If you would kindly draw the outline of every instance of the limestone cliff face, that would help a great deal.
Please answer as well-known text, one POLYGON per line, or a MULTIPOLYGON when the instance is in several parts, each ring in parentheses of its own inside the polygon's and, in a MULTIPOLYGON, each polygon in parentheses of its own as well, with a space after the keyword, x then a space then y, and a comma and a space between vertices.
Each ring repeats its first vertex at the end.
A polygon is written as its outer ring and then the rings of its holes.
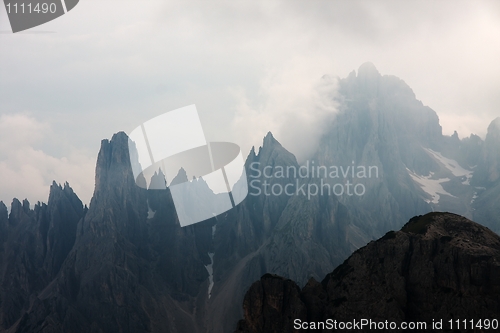
POLYGON ((341 265, 325 277, 321 284, 312 279, 299 293, 294 285, 287 281, 287 288, 268 288, 283 280, 278 277, 266 275, 252 285, 245 298, 244 305, 245 319, 239 323, 237 332, 285 332, 273 325, 274 321, 289 325, 295 319, 306 321, 318 321, 330 318, 342 321, 366 318, 379 321, 426 321, 430 324, 436 317, 444 320, 494 318, 500 313, 500 237, 488 229, 463 217, 448 213, 430 213, 411 219, 400 231, 387 233, 384 237, 365 246, 354 253, 341 265), (283 307, 283 299, 289 299, 290 307, 283 307), (271 312, 275 321, 269 319, 271 312))

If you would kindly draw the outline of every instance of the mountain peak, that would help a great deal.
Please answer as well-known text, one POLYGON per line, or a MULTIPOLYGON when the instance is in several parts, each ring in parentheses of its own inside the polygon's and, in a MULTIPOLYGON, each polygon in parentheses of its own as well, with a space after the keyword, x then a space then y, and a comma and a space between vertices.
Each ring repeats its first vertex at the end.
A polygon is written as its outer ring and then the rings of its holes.
POLYGON ((119 131, 112 136, 111 141, 112 142, 124 142, 128 144, 128 137, 126 133, 122 131, 119 131))
POLYGON ((0 244, 7 238, 8 218, 8 211, 7 206, 2 202, 4 201, 0 201, 0 244))
POLYGON ((173 178, 171 183, 170 186, 180 184, 188 181, 188 179, 186 171, 181 167, 179 170, 177 175, 173 178))
POLYGON ((259 151, 257 155, 260 155, 262 151, 267 150, 272 150, 276 147, 281 147, 281 144, 274 138, 273 134, 269 131, 266 135, 263 140, 263 143, 261 147, 259 147, 259 151))
POLYGON ((355 81, 359 90, 368 96, 373 97, 377 95, 379 91, 382 76, 373 64, 368 61, 360 66, 358 70, 358 74, 355 81))
MULTIPOLYGON (((95 185, 94 194, 91 201, 87 217, 84 227, 94 232, 95 228, 94 225, 98 225, 104 216, 105 207, 108 205, 116 205, 117 202, 123 202, 131 205, 130 211, 134 211, 137 215, 131 214, 130 219, 140 219, 143 214, 147 216, 147 210, 141 205, 146 199, 145 193, 142 188, 136 185, 129 157, 128 136, 123 132, 115 133, 110 141, 106 139, 101 141, 101 148, 98 155, 96 166, 95 185)), ((121 223, 126 223, 126 218, 115 218, 112 211, 107 218, 111 221, 118 221, 121 223)))
POLYGON ((381 76, 379 72, 373 63, 369 62, 365 62, 359 67, 358 72, 358 77, 365 77, 369 78, 381 76))
POLYGON ((276 140, 271 132, 269 131, 266 135, 264 139, 264 142, 266 142, 266 140, 268 141, 272 140, 270 141, 276 141, 276 140))
MULTIPOLYGON (((453 236, 453 238, 468 239, 476 239, 481 232, 485 237, 481 242, 485 245, 489 244, 491 240, 499 236, 492 236, 496 235, 488 229, 459 215, 445 212, 432 212, 421 216, 416 216, 409 220, 409 222, 404 225, 401 231, 408 233, 424 235, 425 238, 440 238, 443 236, 453 236)), ((497 240, 492 242, 496 244, 500 245, 497 240)))
MULTIPOLYGON (((3 214, 5 211, 5 213, 8 212, 7 207, 4 202, 0 200, 0 214, 3 214)), ((0 216, 1 218, 1 215, 0 216)))
POLYGON ((334 318, 339 321, 350 320, 361 313, 369 318, 390 318, 397 323, 409 319, 431 322, 436 316, 446 322, 461 317, 478 318, 495 315, 500 309, 498 281, 498 262, 500 258, 500 237, 490 230, 459 215, 434 212, 412 218, 402 231, 388 232, 384 237, 357 250, 319 284, 312 279, 301 291, 292 281, 267 274, 251 286, 243 301, 244 319, 239 322, 235 333, 278 332, 292 332, 289 318, 295 318, 302 322, 309 322, 308 329, 315 329, 312 324, 334 318), (418 226, 415 231, 405 231, 406 227, 411 228, 418 226), (278 308, 275 300, 281 300, 278 308))
POLYGON ((255 150, 255 146, 252 146, 252 147, 247 157, 247 160, 249 160, 253 161, 256 157, 257 155, 255 150))
POLYGON ((488 133, 493 132, 500 132, 500 117, 498 117, 492 121, 488 127, 488 133))
POLYGON ((487 145, 487 149, 489 149, 492 156, 496 156, 496 157, 500 158, 500 154, 498 152, 498 145, 500 142, 500 117, 498 117, 492 121, 488 127, 485 141, 487 145))
POLYGON ((112 136, 112 140, 105 139, 101 141, 101 147, 97 159, 95 180, 95 189, 94 196, 100 188, 106 184, 110 184, 107 178, 113 179, 118 183, 127 183, 126 178, 130 178, 133 182, 133 178, 131 170, 128 147, 128 136, 123 132, 118 132, 112 136))

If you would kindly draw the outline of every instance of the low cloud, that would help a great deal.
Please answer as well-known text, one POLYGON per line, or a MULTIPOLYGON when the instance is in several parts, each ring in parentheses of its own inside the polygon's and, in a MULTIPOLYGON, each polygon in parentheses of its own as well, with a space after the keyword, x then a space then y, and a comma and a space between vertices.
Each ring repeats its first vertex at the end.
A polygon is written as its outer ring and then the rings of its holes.
POLYGON ((284 147, 296 155, 300 162, 311 156, 317 148, 319 140, 334 119, 338 111, 338 106, 335 100, 338 88, 338 79, 320 73, 324 73, 322 67, 314 68, 310 59, 295 59, 278 70, 270 71, 261 82, 257 100, 263 101, 255 106, 243 90, 236 91, 235 94, 239 102, 234 120, 232 124, 234 135, 245 149, 252 145, 259 145, 267 132, 271 131, 277 140, 281 142, 284 147))
POLYGON ((44 142, 49 142, 54 134, 49 124, 38 120, 28 115, 22 114, 0 115, 0 185, 0 200, 9 205, 14 197, 21 200, 26 198, 33 204, 38 201, 47 202, 50 185, 54 179, 57 183, 68 182, 83 202, 88 204, 93 191, 95 159, 72 147, 66 156, 58 157, 48 154, 41 148, 44 142))

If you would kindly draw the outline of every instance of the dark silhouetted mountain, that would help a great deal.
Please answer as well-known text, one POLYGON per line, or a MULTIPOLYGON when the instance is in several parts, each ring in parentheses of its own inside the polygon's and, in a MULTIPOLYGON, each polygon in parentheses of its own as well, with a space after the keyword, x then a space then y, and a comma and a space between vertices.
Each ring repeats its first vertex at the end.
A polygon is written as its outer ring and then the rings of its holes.
MULTIPOLYGON (((58 253, 46 268, 52 274, 35 286, 18 288, 24 292, 18 302, 22 307, 2 326, 16 332, 29 332, 43 327, 40 332, 62 331, 85 332, 180 332, 231 331, 242 314, 240 309, 233 305, 240 303, 246 290, 254 280, 268 271, 286 274, 298 280, 326 274, 349 254, 352 247, 345 244, 346 226, 350 225, 349 212, 334 197, 296 198, 283 195, 250 195, 241 205, 221 216, 182 229, 179 225, 169 190, 145 190, 135 185, 129 161, 126 135, 118 132, 111 141, 103 140, 96 168, 96 187, 88 211, 79 210, 76 219, 70 214, 74 204, 70 201, 65 210, 54 203, 62 197, 52 193, 48 205, 40 206, 54 216, 60 216, 64 211, 70 224, 44 230, 55 223, 39 218, 38 223, 27 203, 14 202, 10 219, 0 226, 15 224, 30 225, 49 239, 48 253, 58 253), (214 275, 210 298, 207 267, 213 263, 214 275)), ((295 177, 267 178, 267 172, 273 173, 277 167, 299 167, 294 157, 269 133, 258 153, 251 152, 246 163, 249 180, 269 181, 271 185, 295 183, 295 177)), ((33 256, 45 252, 40 249, 30 249, 31 241, 21 246, 33 256)), ((14 267, 23 267, 13 258, 7 258, 14 267)), ((70 189, 64 189, 68 196, 74 195, 70 189)), ((154 179, 154 183, 161 183, 160 179, 154 179)), ((255 186, 263 189, 262 183, 255 186)), ((3 283, 10 281, 5 277, 3 283)))
POLYGON ((360 222, 333 196, 317 195, 309 197, 301 195, 272 194, 272 189, 282 189, 289 184, 293 184, 294 192, 297 186, 307 185, 308 180, 294 175, 292 171, 275 177, 281 170, 298 170, 299 166, 294 156, 284 148, 269 132, 257 154, 252 150, 246 161, 247 174, 249 185, 249 195, 238 207, 217 218, 217 227, 214 240, 214 285, 209 305, 209 318, 213 318, 208 328, 210 332, 232 332, 237 319, 242 317, 241 309, 227 304, 240 304, 246 289, 263 274, 269 272, 284 275, 304 283, 312 276, 318 278, 324 275, 344 260, 358 246, 352 242, 359 242, 359 246, 365 244, 368 238, 348 237, 360 222))
POLYGON ((22 203, 16 199, 12 202, 10 214, 7 220, 7 210, 4 204, 0 202, 0 248, 0 270, 1 274, 0 303, 0 328, 7 328, 17 324, 19 319, 29 311, 31 304, 34 300, 33 296, 39 293, 56 277, 74 244, 76 236, 76 229, 78 221, 84 216, 85 212, 81 202, 67 183, 63 187, 53 183, 50 189, 48 205, 38 203, 32 210, 27 199, 22 203))
POLYGON ((203 264, 209 261, 208 252, 211 228, 207 223, 185 228, 179 226, 169 191, 147 191, 135 185, 131 169, 128 152, 128 137, 123 133, 118 133, 109 141, 103 139, 96 169, 96 187, 88 211, 84 213, 80 202, 69 188, 61 189, 53 184, 48 205, 36 206, 34 211, 29 210, 29 204, 14 201, 8 223, 8 240, 3 246, 2 313, 2 328, 16 332, 198 332, 199 324, 194 317, 194 308, 207 297, 198 294, 206 295, 208 274, 203 264), (148 219, 148 198, 155 212, 154 217, 148 219), (46 254, 55 254, 47 258, 46 254))
MULTIPOLYGON (((239 322, 237 332, 253 333, 300 332, 293 326, 296 319, 302 322, 315 322, 328 320, 347 321, 369 319, 379 322, 392 321, 397 322, 424 321, 429 325, 427 331, 432 331, 430 325, 435 319, 443 319, 445 328, 449 320, 496 318, 500 310, 500 237, 488 229, 463 217, 449 213, 430 213, 423 216, 414 217, 399 231, 394 231, 356 251, 341 265, 325 277, 320 284, 312 278, 302 290, 292 281, 267 273, 248 290, 243 304, 245 319, 239 322)), ((462 328, 461 332, 471 331, 462 328)))

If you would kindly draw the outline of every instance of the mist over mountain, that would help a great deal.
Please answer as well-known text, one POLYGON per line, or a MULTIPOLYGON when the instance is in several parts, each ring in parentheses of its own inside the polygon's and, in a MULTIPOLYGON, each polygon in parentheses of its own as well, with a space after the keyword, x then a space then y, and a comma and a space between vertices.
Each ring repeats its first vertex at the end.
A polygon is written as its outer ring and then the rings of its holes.
MULTIPOLYGON (((102 142, 96 167, 94 195, 88 208, 84 207, 69 185, 52 184, 48 204, 38 203, 32 208, 29 202, 13 199, 9 213, 4 203, 0 201, 0 332, 232 332, 241 317, 250 322, 261 315, 244 313, 241 305, 248 289, 266 273, 283 276, 270 284, 287 290, 291 315, 308 315, 311 305, 319 319, 324 314, 349 316, 349 312, 333 310, 313 300, 331 290, 317 282, 330 273, 355 251, 369 258, 377 242, 358 250, 391 230, 398 230, 411 218, 435 210, 448 211, 466 216, 498 232, 500 228, 500 117, 493 121, 484 140, 474 135, 460 140, 457 135, 443 136, 436 113, 417 99, 409 86, 399 78, 380 74, 373 64, 367 63, 339 82, 338 96, 330 96, 339 109, 334 122, 328 123, 311 158, 302 164, 269 131, 260 148, 251 150, 245 162, 249 193, 242 203, 223 214, 181 229, 169 189, 157 189, 187 179, 183 169, 169 184, 161 170, 153 175, 148 190, 137 186, 131 169, 127 135, 121 132, 102 142)), ((470 238, 470 225, 460 218, 446 217, 458 226, 441 226, 448 234, 464 232, 470 238)), ((402 231, 395 234, 393 248, 406 246, 415 237, 402 231)), ((394 263, 409 251, 399 249, 396 257, 380 252, 394 263)), ((474 230, 492 240, 492 233, 474 224, 474 230)), ((381 277, 396 266, 392 265, 376 267, 381 277)), ((362 297, 363 288, 354 290, 345 298, 362 297)), ((427 239, 421 257, 429 257, 427 239)), ((254 309, 254 295, 244 309, 254 309)), ((434 293, 431 282, 422 292, 434 293)), ((403 306, 399 297, 393 309, 403 306)), ((364 281, 369 273, 356 277, 364 281)), ((443 247, 447 254, 455 250, 443 247)), ((197 186, 207 185, 200 180, 197 186)))
POLYGON ((358 70, 339 82, 341 111, 330 130, 324 137, 314 158, 318 165, 347 165, 352 164, 368 166, 374 165, 378 167, 380 177, 367 179, 350 178, 353 183, 360 182, 366 186, 366 193, 362 196, 342 196, 339 200, 349 206, 354 206, 357 211, 366 211, 369 215, 364 219, 372 225, 375 237, 379 237, 388 230, 400 228, 400 222, 432 210, 451 211, 483 223, 498 232, 500 219, 490 214, 488 219, 482 217, 483 212, 497 206, 490 193, 497 184, 499 142, 498 137, 498 119, 489 126, 487 138, 483 141, 476 134, 460 140, 457 133, 451 136, 442 135, 437 114, 417 99, 409 86, 402 80, 393 76, 380 74, 372 63, 365 63, 358 70), (477 199, 484 204, 480 209, 477 199))

